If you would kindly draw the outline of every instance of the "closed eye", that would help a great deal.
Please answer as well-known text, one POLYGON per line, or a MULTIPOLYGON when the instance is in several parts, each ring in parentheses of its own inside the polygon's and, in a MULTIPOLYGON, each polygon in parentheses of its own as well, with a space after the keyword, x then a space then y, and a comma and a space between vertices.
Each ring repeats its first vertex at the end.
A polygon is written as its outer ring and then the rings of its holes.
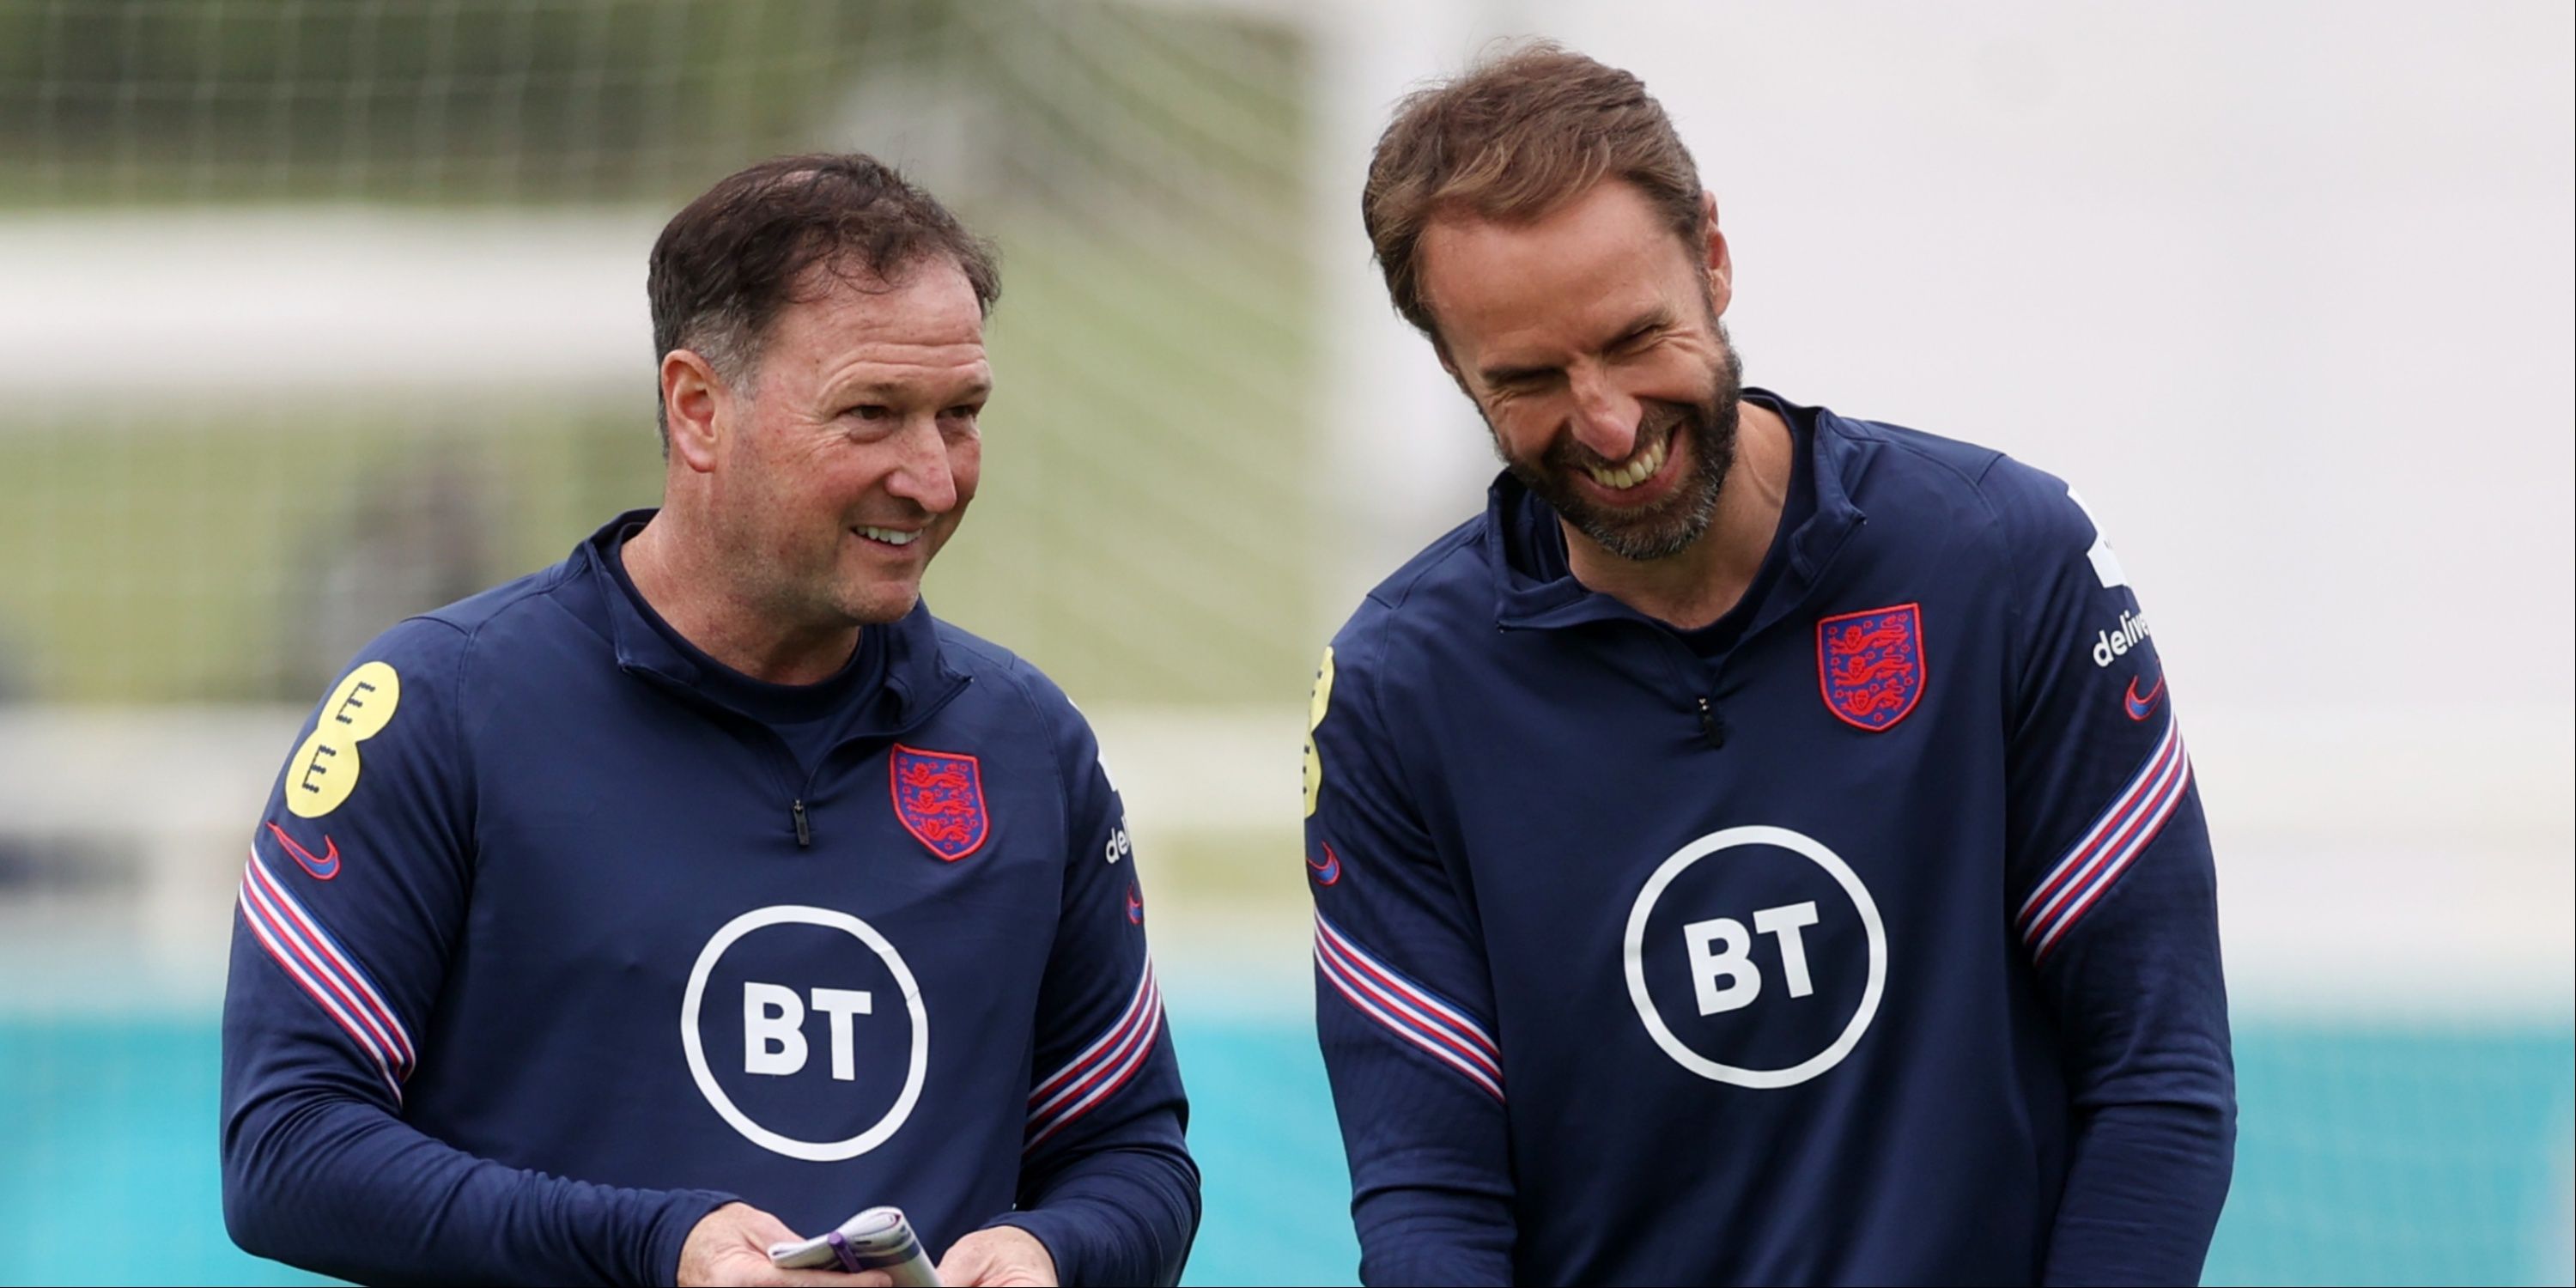
POLYGON ((1610 352, 1624 354, 1633 353, 1643 350, 1663 338, 1668 328, 1659 321, 1635 327, 1617 337, 1608 347, 1610 352))
POLYGON ((1520 394, 1532 392, 1541 388, 1556 376, 1553 368, 1506 368, 1486 371, 1484 377, 1488 389, 1497 394, 1520 394))

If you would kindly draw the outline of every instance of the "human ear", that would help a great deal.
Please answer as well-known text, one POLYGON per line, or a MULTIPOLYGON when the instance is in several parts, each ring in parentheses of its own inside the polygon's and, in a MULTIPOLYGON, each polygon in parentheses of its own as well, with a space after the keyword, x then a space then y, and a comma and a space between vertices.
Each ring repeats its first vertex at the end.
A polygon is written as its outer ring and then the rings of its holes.
POLYGON ((1703 191, 1700 202, 1704 244, 1701 248, 1703 269, 1706 275, 1713 312, 1722 316, 1731 301, 1732 264, 1726 240, 1719 227, 1717 202, 1713 192, 1703 191))
POLYGON ((672 458, 701 473, 714 469, 716 448, 728 421, 729 391, 704 357, 689 349, 675 349, 664 355, 660 372, 664 419, 672 458))

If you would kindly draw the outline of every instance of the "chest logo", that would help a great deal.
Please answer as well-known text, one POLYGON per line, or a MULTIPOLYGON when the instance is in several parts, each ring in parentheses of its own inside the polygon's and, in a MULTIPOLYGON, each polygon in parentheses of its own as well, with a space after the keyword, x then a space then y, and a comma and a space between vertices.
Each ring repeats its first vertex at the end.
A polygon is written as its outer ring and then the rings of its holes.
POLYGON ((1818 666, 1823 700, 1832 713, 1850 725, 1869 732, 1884 732, 1912 712, 1924 690, 1927 674, 1920 605, 1911 603, 1824 618, 1817 625, 1818 666))
POLYGON ((1656 868, 1637 895, 1623 935, 1623 971, 1629 997, 1650 1039, 1682 1068, 1711 1081, 1754 1090, 1796 1086, 1833 1069, 1860 1043, 1880 1006, 1888 964, 1887 936, 1874 901, 1856 872, 1835 852, 1803 833, 1773 826, 1741 826, 1710 833, 1675 852, 1656 868))
POLYGON ((890 758, 891 793, 897 819, 937 857, 953 863, 979 850, 989 836, 990 821, 982 789, 979 760, 976 756, 913 749, 897 744, 890 758))
POLYGON ((743 1137, 773 1153, 810 1162, 836 1162, 867 1154, 899 1131, 919 1101, 926 1077, 930 1033, 920 986, 897 949, 870 924, 843 911, 783 904, 746 912, 722 926, 702 949, 687 983, 680 1016, 680 1033, 690 1074, 711 1107, 743 1137), (778 927, 817 927, 854 938, 883 969, 879 988, 797 987, 727 974, 711 987, 728 952, 747 938, 778 927), (753 1117, 752 1108, 779 1109, 778 1097, 755 1098, 753 1082, 781 1082, 811 1102, 834 1103, 848 1099, 849 1091, 820 1088, 860 1082, 861 1056, 890 1048, 904 1051, 902 1082, 887 1106, 868 1126, 843 1140, 808 1140, 776 1130, 753 1117), (730 1026, 732 994, 739 989, 741 1046, 712 1053, 701 1026, 702 1012, 712 1007, 721 1026, 730 1026), (717 1074, 720 1062, 740 1056, 739 1101, 717 1074), (828 1038, 828 1061, 817 1058, 821 1038, 828 1038), (826 1062, 831 1083, 822 1083, 826 1062))

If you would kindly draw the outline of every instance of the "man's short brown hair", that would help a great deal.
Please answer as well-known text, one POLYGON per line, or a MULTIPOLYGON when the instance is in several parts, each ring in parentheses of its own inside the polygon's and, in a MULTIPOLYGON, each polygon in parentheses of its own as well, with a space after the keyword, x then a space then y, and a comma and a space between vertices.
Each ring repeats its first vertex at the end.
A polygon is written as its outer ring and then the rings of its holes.
MULTIPOLYGON (((926 259, 947 258, 963 272, 986 315, 1001 291, 996 253, 990 244, 972 234, 939 201, 890 167, 864 154, 808 154, 767 160, 726 177, 668 222, 650 254, 648 280, 656 363, 676 348, 696 351, 730 384, 754 374, 770 325, 817 265, 869 290, 894 282, 926 259)), ((666 409, 657 413, 668 452, 666 409)))
POLYGON ((1437 344, 1441 341, 1421 286, 1418 258, 1420 237, 1433 219, 1460 214, 1503 223, 1538 219, 1608 178, 1634 184, 1687 246, 1702 236, 1701 185, 1694 162, 1662 108, 1635 76, 1548 42, 1511 47, 1453 79, 1404 98, 1376 147, 1363 196, 1363 220, 1396 309, 1437 344))

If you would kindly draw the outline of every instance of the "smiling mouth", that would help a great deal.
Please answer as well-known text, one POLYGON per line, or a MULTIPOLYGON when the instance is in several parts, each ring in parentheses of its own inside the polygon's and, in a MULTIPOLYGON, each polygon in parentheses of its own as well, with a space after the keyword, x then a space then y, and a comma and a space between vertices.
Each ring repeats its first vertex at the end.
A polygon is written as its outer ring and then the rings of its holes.
POLYGON ((905 547, 920 539, 925 530, 904 530, 870 526, 859 526, 851 530, 868 540, 893 547, 905 547))
POLYGON ((1626 491, 1637 487, 1656 476, 1666 463, 1674 435, 1668 431, 1658 442, 1633 456, 1626 464, 1606 466, 1586 464, 1580 467, 1589 478, 1603 488, 1614 491, 1626 491))

